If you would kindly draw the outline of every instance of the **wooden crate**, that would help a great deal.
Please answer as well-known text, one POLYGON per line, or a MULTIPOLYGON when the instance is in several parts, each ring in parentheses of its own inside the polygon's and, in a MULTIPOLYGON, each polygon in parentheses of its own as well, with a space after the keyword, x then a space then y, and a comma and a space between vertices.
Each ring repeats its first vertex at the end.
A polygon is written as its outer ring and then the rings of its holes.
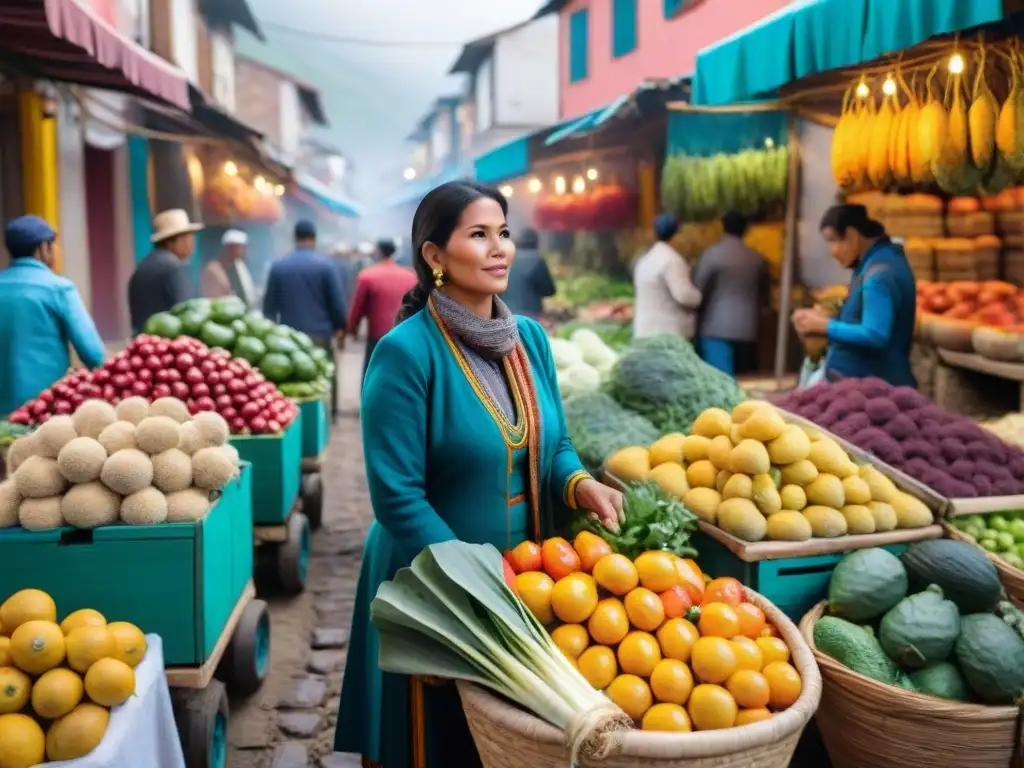
POLYGON ((302 459, 310 459, 320 457, 326 448, 330 439, 331 421, 329 404, 326 398, 317 398, 297 401, 302 415, 302 459))
POLYGON ((218 643, 236 607, 251 582, 253 568, 251 498, 252 469, 244 464, 240 476, 226 487, 205 518, 194 523, 170 523, 148 526, 113 525, 88 531, 69 528, 37 532, 17 528, 0 530, 0 596, 4 597, 23 588, 39 588, 49 593, 55 600, 59 618, 81 608, 95 608, 110 620, 129 621, 146 632, 161 635, 166 665, 196 666, 205 664, 217 650, 218 643))
POLYGON ((292 424, 280 435, 234 436, 229 441, 238 451, 241 458, 253 465, 252 495, 253 521, 256 525, 280 526, 285 523, 299 495, 301 476, 303 430, 303 415, 301 409, 292 424))

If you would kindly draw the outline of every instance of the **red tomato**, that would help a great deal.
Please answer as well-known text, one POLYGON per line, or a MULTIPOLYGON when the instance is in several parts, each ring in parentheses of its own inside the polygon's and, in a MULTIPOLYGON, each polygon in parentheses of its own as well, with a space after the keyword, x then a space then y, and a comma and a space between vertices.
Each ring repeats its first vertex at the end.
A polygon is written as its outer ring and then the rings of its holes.
POLYGON ((706 586, 701 604, 706 605, 710 603, 725 603, 734 607, 745 601, 745 593, 742 585, 737 579, 730 577, 722 577, 711 580, 706 586))
POLYGON ((532 541, 524 541, 511 550, 507 551, 505 555, 513 570, 517 574, 530 571, 539 571, 543 568, 541 549, 539 545, 532 541))
POLYGON ((581 570, 581 561, 579 556, 568 541, 560 537, 555 537, 545 541, 542 546, 542 559, 544 571, 556 582, 570 574, 581 570))

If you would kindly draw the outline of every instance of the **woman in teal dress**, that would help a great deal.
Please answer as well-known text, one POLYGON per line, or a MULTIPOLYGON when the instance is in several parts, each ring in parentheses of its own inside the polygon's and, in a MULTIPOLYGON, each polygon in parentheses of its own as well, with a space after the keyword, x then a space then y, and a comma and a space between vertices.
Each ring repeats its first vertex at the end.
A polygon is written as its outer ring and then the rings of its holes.
POLYGON ((563 528, 577 508, 587 510, 615 529, 622 509, 622 495, 587 475, 567 436, 551 351, 545 332, 534 320, 512 316, 498 297, 505 289, 515 252, 506 221, 507 201, 495 190, 461 181, 437 187, 424 198, 414 216, 412 237, 418 285, 405 296, 397 327, 380 340, 371 358, 363 387, 361 415, 365 462, 375 517, 365 544, 335 738, 335 751, 362 754, 364 765, 391 768, 471 768, 480 764, 453 684, 382 673, 378 666, 378 637, 369 619, 369 605, 380 586, 428 545, 453 539, 492 544, 503 551, 525 540, 546 537, 563 528))

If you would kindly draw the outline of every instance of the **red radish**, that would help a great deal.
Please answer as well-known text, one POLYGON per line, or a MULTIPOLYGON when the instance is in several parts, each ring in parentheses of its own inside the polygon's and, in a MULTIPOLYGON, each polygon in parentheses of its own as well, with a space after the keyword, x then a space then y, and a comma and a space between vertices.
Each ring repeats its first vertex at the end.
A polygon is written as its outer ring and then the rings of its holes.
POLYGON ((191 394, 196 398, 209 396, 210 390, 207 384, 203 382, 199 382, 191 385, 191 394))
POLYGON ((158 383, 153 386, 152 395, 155 399, 172 396, 172 391, 170 386, 165 383, 158 383))
POLYGON ((189 398, 190 392, 189 386, 183 382, 179 381, 175 381, 171 383, 171 392, 173 396, 179 399, 189 398))

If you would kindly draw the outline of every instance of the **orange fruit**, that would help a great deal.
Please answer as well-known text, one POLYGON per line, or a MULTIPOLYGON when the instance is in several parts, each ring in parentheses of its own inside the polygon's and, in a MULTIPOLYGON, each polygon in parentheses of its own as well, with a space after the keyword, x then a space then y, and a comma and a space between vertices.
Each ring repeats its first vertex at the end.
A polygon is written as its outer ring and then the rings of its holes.
POLYGON ((744 669, 739 669, 730 676, 725 686, 732 695, 738 706, 753 709, 763 708, 767 706, 770 698, 770 691, 768 681, 761 673, 744 669))
POLYGON ((691 654, 691 666, 695 675, 700 678, 701 682, 718 684, 723 683, 738 669, 738 655, 733 644, 724 638, 712 637, 702 637, 695 642, 691 654))
POLYGON ((640 720, 651 707, 653 703, 651 691, 646 682, 639 677, 631 674, 622 674, 615 678, 605 691, 609 698, 631 717, 635 720, 640 720))
POLYGON ((645 632, 633 631, 628 634, 619 645, 617 655, 620 668, 625 673, 645 677, 649 677, 662 657, 659 645, 654 636, 645 632))
POLYGON ((553 588, 551 596, 551 607, 556 617, 564 623, 581 623, 589 619, 598 603, 597 587, 592 577, 587 574, 577 572, 572 573, 557 581, 553 588))
POLYGON ((694 685, 693 677, 689 668, 684 662, 673 659, 664 659, 656 665, 650 677, 650 685, 656 701, 684 705, 689 697, 694 685))
POLYGON ((737 727, 769 719, 772 717, 772 713, 766 708, 760 708, 758 709, 741 709, 738 711, 734 725, 737 727))
POLYGON ((739 634, 749 638, 755 638, 759 637, 763 629, 767 626, 766 617, 762 610, 752 603, 744 603, 739 604, 735 609, 739 619, 739 634))
POLYGON ((693 607, 694 603, 689 594, 683 586, 678 584, 659 594, 666 618, 676 618, 684 616, 693 607))
POLYGON ((509 563, 516 574, 541 570, 543 566, 541 548, 537 543, 528 540, 521 543, 505 554, 505 558, 509 563))
POLYGON ((652 706, 642 718, 641 728, 646 731, 679 732, 688 732, 693 731, 689 716, 683 707, 672 703, 659 703, 652 706))
POLYGON ((90 609, 81 609, 66 616, 60 624, 61 631, 66 637, 72 630, 82 626, 96 626, 103 627, 107 626, 107 622, 104 616, 97 611, 90 609))
POLYGON ((788 662, 790 654, 788 647, 782 639, 773 637, 760 637, 755 640, 756 645, 761 651, 765 665, 772 662, 788 662))
POLYGON ((702 684, 695 687, 688 703, 688 710, 693 726, 698 730, 709 730, 729 728, 734 726, 738 711, 736 703, 729 692, 719 685, 702 684))
POLYGON ((676 566, 677 557, 668 552, 662 551, 647 551, 636 558, 635 563, 641 585, 645 588, 657 593, 664 592, 679 583, 679 573, 676 566))
POLYGON ((627 594, 624 601, 625 608, 630 622, 637 628, 644 631, 654 631, 665 621, 665 612, 664 607, 659 596, 652 591, 643 587, 637 587, 627 594))
POLYGON ((573 545, 580 558, 581 568, 585 573, 591 573, 598 560, 613 552, 611 545, 599 536, 588 531, 581 531, 574 540, 573 545))
POLYGON ((759 672, 763 669, 764 661, 762 653, 756 642, 748 637, 736 636, 731 640, 737 651, 740 669, 746 669, 759 672))
POLYGON ((766 665, 762 673, 768 683, 770 690, 769 706, 777 712, 788 708, 799 698, 802 688, 802 681, 796 669, 787 662, 774 661, 766 665))
POLYGON ((628 634, 630 627, 626 609, 619 599, 613 597, 601 600, 590 617, 587 628, 595 643, 611 646, 617 645, 628 634))
POLYGON ((602 690, 608 687, 618 674, 618 668, 614 650, 604 646, 591 646, 584 651, 577 660, 579 670, 582 675, 595 689, 602 690))
POLYGON ((551 606, 551 599, 554 583, 550 576, 542 572, 528 571, 517 575, 515 581, 517 595, 541 624, 551 624, 555 619, 551 606))
POLYGON ((566 657, 577 659, 589 645, 589 638, 586 628, 579 624, 563 624, 551 632, 551 638, 566 657))
POLYGON ((595 580, 600 587, 617 596, 624 596, 638 585, 639 579, 636 567, 629 559, 620 554, 610 554, 603 557, 594 565, 593 574, 595 580))
POLYGON ((555 537, 544 541, 541 548, 543 570, 556 581, 580 570, 581 565, 579 556, 567 540, 560 537, 555 537))
POLYGON ((735 607, 745 600, 745 593, 741 583, 733 577, 722 577, 710 581, 706 586, 703 597, 702 605, 713 603, 725 603, 735 607))
POLYGON ((117 645, 114 635, 105 627, 86 625, 72 630, 65 639, 67 666, 81 674, 85 673, 94 663, 103 658, 116 656, 117 651, 117 645))
POLYGON ((740 622, 739 617, 735 609, 726 603, 711 603, 705 605, 701 608, 698 628, 702 636, 729 638, 739 634, 740 622))
POLYGON ((686 662, 690 660, 692 647, 699 638, 699 634, 695 626, 686 619, 676 618, 665 622, 657 631, 657 638, 664 657, 686 662))
POLYGON ((11 636, 8 651, 14 666, 31 675, 39 675, 61 664, 65 659, 66 641, 57 624, 49 621, 32 620, 19 625, 11 636))

